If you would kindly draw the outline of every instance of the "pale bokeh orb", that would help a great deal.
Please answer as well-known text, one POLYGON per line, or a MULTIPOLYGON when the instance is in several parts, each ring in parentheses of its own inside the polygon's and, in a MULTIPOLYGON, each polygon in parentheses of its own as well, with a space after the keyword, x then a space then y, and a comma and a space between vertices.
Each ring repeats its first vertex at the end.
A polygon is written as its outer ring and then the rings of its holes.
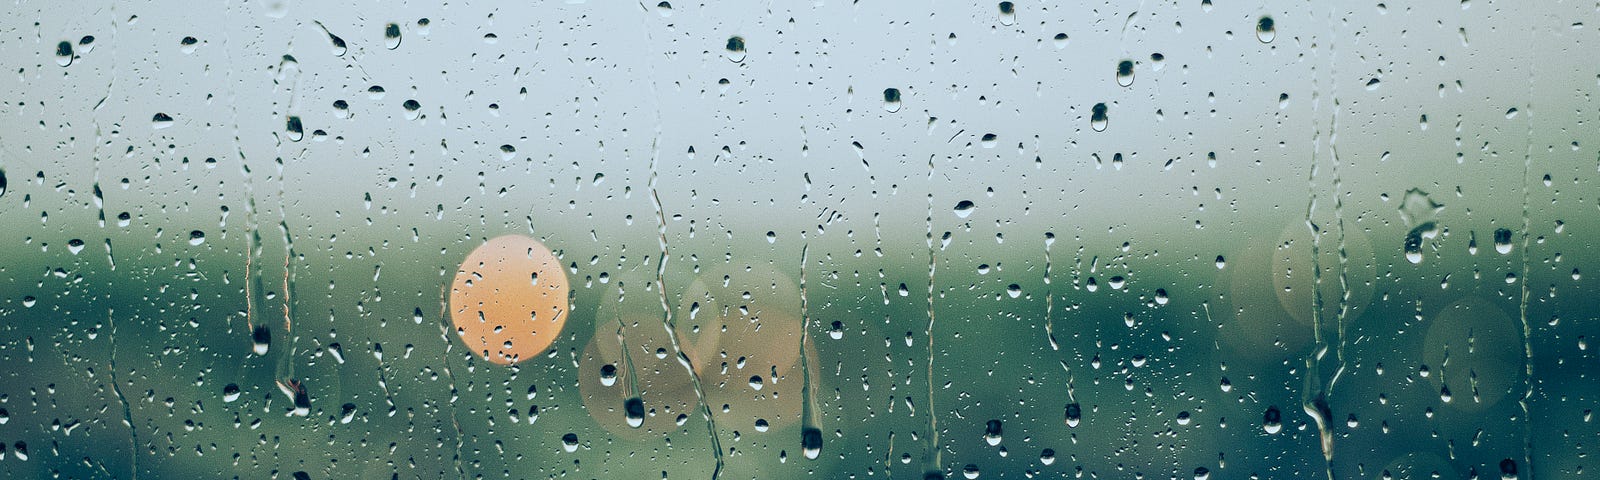
POLYGON ((459 339, 479 357, 502 365, 532 358, 549 347, 561 333, 569 315, 569 284, 559 261, 549 249, 536 240, 520 235, 507 235, 491 239, 472 251, 461 263, 449 293, 450 316, 459 339))

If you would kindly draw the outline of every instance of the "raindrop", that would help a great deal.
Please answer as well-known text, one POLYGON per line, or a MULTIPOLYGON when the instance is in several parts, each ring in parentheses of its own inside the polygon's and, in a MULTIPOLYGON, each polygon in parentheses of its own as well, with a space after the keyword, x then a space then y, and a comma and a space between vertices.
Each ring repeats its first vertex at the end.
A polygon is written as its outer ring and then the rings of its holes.
POLYGON ((1501 254, 1509 254, 1512 249, 1512 233, 1509 229, 1503 228, 1499 228, 1494 233, 1494 240, 1495 250, 1501 254))
POLYGON ((997 145, 998 135, 991 133, 987 133, 981 137, 981 144, 983 148, 995 148, 997 145))
POLYGON ((1007 1, 1003 1, 998 4, 999 14, 999 20, 1002 25, 1010 26, 1016 24, 1016 14, 1013 2, 1007 1))
POLYGON ((617 379, 617 367, 613 364, 608 364, 601 367, 600 374, 601 372, 600 380, 601 384, 608 387, 614 385, 617 379))
POLYGON ((55 54, 56 54, 56 61, 58 65, 64 67, 68 66, 73 62, 75 53, 72 44, 67 41, 62 41, 58 43, 55 54))
POLYGON ((632 428, 637 428, 641 427, 644 421, 645 410, 643 402, 640 397, 635 396, 628 399, 624 402, 624 408, 627 424, 632 428))
POLYGON ((1209 480, 1210 471, 1205 467, 1197 467, 1194 471, 1194 480, 1209 480))
POLYGON ((814 460, 819 457, 822 444, 822 435, 820 429, 808 426, 803 428, 801 433, 802 447, 802 451, 805 458, 814 460))
POLYGON ((565 451, 569 453, 577 451, 579 441, 578 436, 574 433, 568 433, 562 436, 563 447, 565 451))
POLYGON ((403 107, 406 111, 406 118, 409 120, 414 120, 420 117, 420 113, 419 111, 421 107, 420 103, 413 99, 409 99, 403 102, 403 107))
POLYGON ((223 388, 223 400, 226 404, 237 400, 241 395, 240 387, 236 384, 230 383, 223 388))
POLYGON ((975 204, 969 200, 961 200, 954 208, 954 212, 957 217, 964 219, 971 215, 971 214, 975 208, 975 204))
POLYGON ((1503 480, 1510 480, 1518 478, 1518 466, 1515 460, 1508 458, 1502 460, 1499 464, 1503 480))
POLYGON ((764 385, 763 379, 759 376, 751 376, 749 379, 748 384, 752 389, 758 391, 762 389, 764 385))
POLYGON ((888 88, 883 91, 884 107, 885 110, 891 113, 898 112, 901 108, 901 92, 896 88, 888 88))
POLYGON ((180 49, 183 53, 188 54, 193 53, 197 48, 198 41, 195 37, 187 36, 180 40, 180 49))
POLYGON ((740 36, 731 36, 726 43, 726 51, 725 56, 731 61, 738 63, 742 63, 746 56, 746 49, 745 40, 740 36))
POLYGON ((1271 434, 1275 434, 1282 430, 1281 418, 1281 414, 1279 410, 1276 406, 1269 406, 1263 416, 1263 428, 1266 433, 1271 434))
POLYGON ((1263 43, 1271 43, 1275 37, 1275 22, 1271 16, 1262 16, 1258 21, 1256 28, 1257 38, 1263 43))
POLYGON ((197 246, 202 244, 205 240, 205 233, 199 230, 195 230, 190 232, 189 239, 188 243, 192 246, 197 246))
POLYGON ((1040 458, 1040 462, 1044 465, 1049 465, 1053 464, 1056 458, 1054 450, 1050 448, 1046 448, 1041 451, 1040 458))
POLYGON ((286 130, 289 140, 297 142, 303 139, 304 137, 303 125, 299 116, 289 116, 286 121, 286 130))
POLYGON ((1074 402, 1066 405, 1065 410, 1065 422, 1067 426, 1075 428, 1081 421, 1081 407, 1078 403, 1074 402))
POLYGON ((85 242, 80 239, 71 239, 68 243, 68 248, 70 252, 74 255, 78 254, 83 250, 85 246, 85 242))
POLYGON ((963 468, 963 477, 969 480, 973 480, 979 478, 981 473, 979 467, 975 464, 968 463, 963 468))
POLYGON ((385 45, 387 49, 393 50, 399 47, 401 43, 401 30, 397 23, 388 23, 384 29, 385 45))
POLYGON ((1131 86, 1134 81, 1134 63, 1130 60, 1123 60, 1118 63, 1116 70, 1116 80, 1119 85, 1125 87, 1131 86))
POLYGON ((170 127, 174 124, 174 118, 166 114, 158 112, 152 116, 152 124, 154 129, 162 129, 170 127))
POLYGON ((270 331, 266 325, 256 325, 252 331, 252 343, 253 341, 252 351, 257 355, 266 355, 269 349, 271 338, 270 331))
POLYGON ((1002 422, 996 418, 986 421, 984 437, 985 441, 991 446, 997 446, 1002 442, 1003 427, 1002 422))
POLYGON ((1010 298, 1017 298, 1021 296, 1022 290, 1019 284, 1010 284, 1007 288, 1007 293, 1010 298))
POLYGON ((1218 255, 1215 260, 1216 268, 1220 270, 1225 268, 1226 262, 1224 256, 1218 255))
POLYGON ((1091 127, 1095 131, 1100 132, 1106 130, 1108 122, 1107 107, 1105 103, 1098 103, 1092 107, 1091 127))

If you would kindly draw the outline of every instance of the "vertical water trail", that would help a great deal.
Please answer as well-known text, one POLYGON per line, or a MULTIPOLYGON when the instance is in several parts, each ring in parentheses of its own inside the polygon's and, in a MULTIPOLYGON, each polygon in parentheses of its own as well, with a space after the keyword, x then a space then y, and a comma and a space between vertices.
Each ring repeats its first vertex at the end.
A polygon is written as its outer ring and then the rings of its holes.
POLYGON ((642 394, 639 384, 637 371, 631 359, 631 354, 626 343, 623 326, 620 317, 617 318, 618 325, 616 335, 622 354, 624 363, 628 377, 627 385, 629 397, 624 401, 625 422, 632 428, 638 428, 642 426, 644 418, 644 405, 642 401, 642 394))
MULTIPOLYGON (((1336 478, 1333 469, 1333 436, 1330 430, 1331 412, 1327 399, 1329 384, 1322 383, 1322 364, 1330 348, 1321 317, 1324 304, 1320 287, 1322 270, 1320 262, 1320 227, 1315 223, 1314 216, 1317 200, 1316 178, 1318 169, 1317 157, 1320 152, 1321 132, 1316 120, 1321 100, 1320 82, 1314 62, 1311 67, 1312 75, 1312 112, 1311 116, 1312 138, 1307 182, 1309 195, 1305 221, 1311 235, 1312 283, 1312 308, 1311 315, 1314 332, 1314 346, 1305 361, 1306 365, 1302 395, 1302 410, 1313 419, 1317 428, 1320 446, 1325 462, 1325 471, 1329 480, 1336 478)), ((1312 46, 1317 45, 1317 35, 1312 34, 1312 46)), ((1334 9, 1330 9, 1329 20, 1332 25, 1334 9)), ((1338 190, 1334 192, 1337 204, 1338 190)))
MULTIPOLYGON (((1528 252, 1531 223, 1529 212, 1531 187, 1530 179, 1532 159, 1534 127, 1533 118, 1533 102, 1535 87, 1536 57, 1528 64, 1527 121, 1526 144, 1522 177, 1523 196, 1522 201, 1522 231, 1519 315, 1523 337, 1525 389, 1518 403, 1523 415, 1523 430, 1524 438, 1522 471, 1526 471, 1528 478, 1535 478, 1532 462, 1532 421, 1529 403, 1534 393, 1533 357, 1531 337, 1532 331, 1528 316, 1528 308, 1530 296, 1528 252)), ((1528 55, 1537 56, 1536 43, 1537 27, 1529 29, 1528 55)))
POLYGON ((454 345, 450 340, 450 320, 448 308, 449 290, 450 286, 447 284, 441 287, 439 328, 441 329, 441 339, 445 346, 442 358, 442 368, 446 378, 450 396, 446 403, 450 414, 450 419, 455 435, 455 452, 453 460, 458 477, 467 478, 462 464, 463 460, 464 432, 458 417, 456 408, 458 392, 450 361, 454 345))
POLYGON ((117 371, 117 348, 116 344, 117 332, 114 310, 108 307, 107 314, 110 344, 109 359, 109 370, 113 392, 120 404, 124 422, 129 429, 130 443, 130 478, 136 480, 139 472, 138 459, 138 434, 132 418, 130 406, 125 396, 121 391, 117 371))
MULTIPOLYGON (((929 192, 926 221, 927 226, 926 239, 929 259, 927 296, 928 310, 928 323, 926 331, 927 343, 927 378, 930 451, 931 464, 927 466, 930 471, 942 472, 942 451, 939 441, 939 432, 937 424, 937 411, 934 400, 934 337, 935 315, 934 292, 937 254, 934 246, 933 223, 933 195, 929 192)), ((931 179, 933 167, 932 157, 929 159, 929 174, 931 179)))
MULTIPOLYGON (((1059 346, 1053 332, 1053 290, 1047 287, 1046 298, 1046 319, 1045 330, 1048 343, 1053 351, 1059 351, 1059 346)), ((1050 249, 1055 239, 1054 234, 1050 232, 1046 232, 1045 246, 1044 251, 1045 269, 1043 281, 1046 285, 1051 285, 1051 276, 1052 264, 1051 260, 1050 249)))
POLYGON ((822 444, 821 430, 816 415, 817 408, 811 380, 811 369, 806 348, 809 337, 809 320, 806 267, 808 248, 808 244, 802 246, 799 288, 802 323, 799 350, 802 374, 802 413, 801 420, 802 430, 801 441, 803 454, 808 460, 818 458, 822 444))
MULTIPOLYGON (((658 240, 660 251, 656 276, 656 285, 663 313, 663 324, 678 361, 689 374, 702 415, 705 419, 715 465, 712 475, 713 480, 719 478, 724 465, 724 461, 714 419, 700 379, 690 359, 683 351, 666 291, 665 276, 669 254, 666 232, 667 228, 662 204, 657 187, 658 173, 659 145, 656 140, 652 142, 652 158, 649 166, 650 176, 648 186, 653 206, 658 222, 658 240)), ((659 135, 659 124, 657 130, 659 135)))

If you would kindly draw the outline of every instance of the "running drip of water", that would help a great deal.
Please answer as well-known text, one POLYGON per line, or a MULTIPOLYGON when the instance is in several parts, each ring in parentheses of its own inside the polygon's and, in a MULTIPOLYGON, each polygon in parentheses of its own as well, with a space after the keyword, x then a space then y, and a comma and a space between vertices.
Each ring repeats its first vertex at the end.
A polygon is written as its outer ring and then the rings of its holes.
POLYGON ((653 141, 652 146, 654 152, 649 166, 650 177, 648 186, 653 206, 658 222, 658 240, 660 251, 656 276, 656 286, 663 312, 663 324, 678 362, 685 368, 690 377, 703 418, 705 419, 715 465, 712 475, 713 480, 719 478, 724 465, 724 461, 715 424, 700 377, 696 372, 689 357, 683 352, 666 291, 665 276, 669 254, 666 232, 667 228, 663 207, 657 187, 659 172, 658 168, 659 144, 653 141))
POLYGON ((809 321, 806 266, 807 261, 808 245, 802 245, 800 279, 799 283, 802 326, 800 338, 799 353, 802 370, 802 432, 801 436, 802 452, 806 459, 816 460, 819 456, 822 445, 822 434, 816 415, 815 397, 812 386, 810 362, 806 348, 809 337, 809 321))

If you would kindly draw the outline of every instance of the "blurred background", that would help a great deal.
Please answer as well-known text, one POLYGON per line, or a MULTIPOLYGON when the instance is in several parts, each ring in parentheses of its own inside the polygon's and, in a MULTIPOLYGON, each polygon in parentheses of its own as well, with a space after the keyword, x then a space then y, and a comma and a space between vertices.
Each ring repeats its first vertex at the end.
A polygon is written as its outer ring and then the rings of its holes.
POLYGON ((1114 2, 1060 6, 1047 2, 903 5, 822 0, 795 4, 376 2, 330 5, 272 0, 193 6, 169 2, 14 3, 0 24, 0 92, 0 475, 9 478, 710 478, 816 478, 1463 478, 1584 478, 1599 439, 1595 300, 1600 169, 1596 5, 1582 2, 1114 2), (452 320, 451 283, 477 271, 467 254, 504 234, 533 238, 551 251, 568 284, 564 321, 543 353, 508 365, 486 360, 452 320), (629 426, 628 398, 642 399, 642 423, 629 426))

